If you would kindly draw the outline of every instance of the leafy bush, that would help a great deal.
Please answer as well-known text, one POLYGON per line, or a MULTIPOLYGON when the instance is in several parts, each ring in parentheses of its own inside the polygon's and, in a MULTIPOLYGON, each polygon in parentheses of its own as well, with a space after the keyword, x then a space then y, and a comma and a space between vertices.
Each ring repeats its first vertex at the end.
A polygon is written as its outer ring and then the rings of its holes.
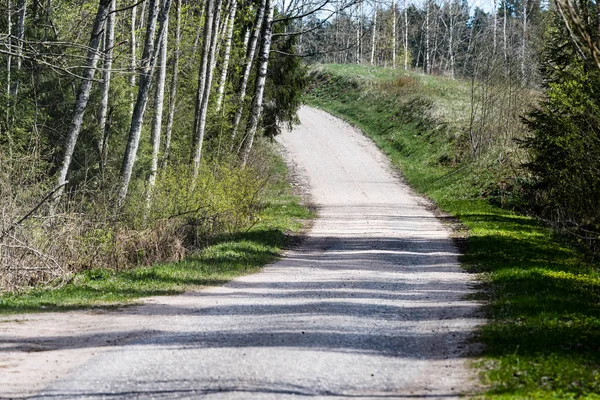
POLYGON ((51 180, 26 184, 22 181, 29 176, 9 168, 11 162, 0 163, 0 198, 2 202, 0 226, 0 292, 42 284, 56 286, 69 281, 75 272, 100 268, 125 269, 135 266, 182 260, 188 252, 201 248, 215 235, 236 233, 246 230, 257 222, 261 206, 260 194, 267 183, 264 172, 251 167, 241 168, 232 163, 214 162, 204 164, 197 179, 193 182, 188 167, 174 166, 160 173, 150 199, 143 180, 137 181, 125 209, 116 214, 114 196, 115 190, 85 190, 85 185, 63 197, 62 202, 56 208, 53 216, 49 218, 47 203, 20 224, 14 224, 39 202, 55 183, 51 180))

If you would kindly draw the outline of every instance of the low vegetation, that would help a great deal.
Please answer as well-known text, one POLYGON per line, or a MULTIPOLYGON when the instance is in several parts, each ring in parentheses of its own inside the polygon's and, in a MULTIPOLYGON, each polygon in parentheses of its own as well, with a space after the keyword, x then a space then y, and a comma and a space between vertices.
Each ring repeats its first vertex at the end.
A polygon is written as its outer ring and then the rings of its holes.
MULTIPOLYGON (((202 175, 194 190, 202 200, 183 189, 186 183, 167 175, 164 179, 158 181, 155 194, 160 204, 144 219, 145 207, 129 210, 127 227, 122 224, 91 228, 62 224, 63 236, 52 239, 44 235, 49 231, 39 230, 37 240, 44 241, 46 258, 52 249, 59 261, 48 266, 48 274, 40 273, 44 265, 38 262, 39 269, 16 268, 2 275, 6 286, 9 277, 19 281, 0 297, 0 313, 65 310, 98 305, 122 304, 144 296, 173 294, 207 285, 221 284, 237 276, 256 271, 262 266, 276 259, 289 240, 289 233, 298 231, 312 214, 291 191, 286 179, 286 168, 282 161, 265 142, 260 149, 264 152, 260 176, 252 168, 240 169, 221 166, 222 170, 202 175), (86 251, 70 252, 63 247, 67 242, 86 251), (57 271, 53 267, 59 263, 70 266, 57 271), (202 205, 189 211, 189 204, 202 205), (182 186, 178 192, 172 185, 176 183, 182 186), (84 232, 84 236, 78 236, 72 232, 84 232), (29 279, 29 287, 23 280, 25 276, 29 279), (268 181, 257 178, 269 175, 268 181)), ((22 258, 31 263, 33 248, 20 249, 22 258)), ((34 230, 29 223, 19 227, 24 237, 34 230)), ((89 221, 90 214, 86 214, 79 221, 89 221)), ((33 225, 42 223, 34 218, 33 225)))
POLYGON ((380 68, 333 65, 320 65, 312 69, 313 82, 307 96, 308 103, 326 110, 361 128, 390 158, 413 188, 433 199, 442 210, 459 218, 468 233, 464 243, 463 263, 468 270, 482 274, 482 287, 479 297, 485 302, 489 323, 479 331, 478 339, 485 345, 479 363, 487 389, 484 398, 599 398, 600 388, 600 271, 586 248, 579 248, 579 243, 558 234, 542 222, 524 213, 520 179, 525 173, 521 165, 528 155, 511 141, 501 148, 492 147, 474 159, 469 153, 469 84, 463 81, 380 68))

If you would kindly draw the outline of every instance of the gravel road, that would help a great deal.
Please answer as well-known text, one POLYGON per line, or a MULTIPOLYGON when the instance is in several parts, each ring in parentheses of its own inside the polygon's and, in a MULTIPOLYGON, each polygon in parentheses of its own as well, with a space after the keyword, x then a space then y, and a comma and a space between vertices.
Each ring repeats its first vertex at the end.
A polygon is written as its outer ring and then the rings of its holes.
POLYGON ((460 269, 448 228, 394 174, 379 151, 355 129, 323 112, 305 107, 300 110, 301 125, 280 139, 296 172, 303 177, 320 215, 302 244, 260 273, 240 278, 225 285, 179 296, 148 299, 144 305, 107 312, 78 312, 10 317, 0 323, 0 397, 8 398, 33 395, 37 398, 170 398, 279 399, 305 397, 324 398, 456 398, 474 388, 474 372, 467 368, 471 346, 466 342, 481 319, 478 303, 465 299, 472 291, 472 278, 460 269))

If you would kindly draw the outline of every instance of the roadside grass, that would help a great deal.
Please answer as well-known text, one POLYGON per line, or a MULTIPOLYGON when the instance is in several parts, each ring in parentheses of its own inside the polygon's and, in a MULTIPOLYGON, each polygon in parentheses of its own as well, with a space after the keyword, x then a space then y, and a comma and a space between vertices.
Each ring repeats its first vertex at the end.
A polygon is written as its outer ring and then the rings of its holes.
POLYGON ((290 243, 290 233, 299 231, 303 227, 306 220, 314 217, 313 213, 300 203, 300 199, 294 195, 285 179, 287 171, 284 163, 278 156, 274 156, 272 163, 272 171, 275 177, 274 181, 268 188, 259 222, 246 232, 212 238, 211 243, 197 254, 190 256, 184 262, 162 264, 119 271, 104 269, 94 269, 82 272, 73 277, 70 283, 56 289, 37 288, 21 293, 11 293, 0 295, 0 314, 9 314, 33 312, 64 311, 98 306, 102 307, 121 306, 143 297, 162 295, 171 295, 207 286, 223 284, 236 277, 259 271, 262 266, 276 260, 282 251, 290 243))
POLYGON ((512 171, 491 156, 473 162, 457 156, 460 151, 460 124, 465 112, 447 104, 453 96, 462 97, 457 104, 468 104, 467 83, 387 69, 355 66, 325 65, 313 70, 314 84, 306 98, 308 104, 324 109, 359 127, 383 150, 413 188, 435 201, 442 210, 458 218, 468 232, 461 261, 467 270, 481 274, 481 290, 476 296, 486 303, 488 323, 479 331, 477 340, 485 345, 476 362, 486 389, 477 396, 494 399, 600 399, 600 266, 572 241, 558 235, 538 220, 497 205, 512 205, 511 191, 501 189, 512 171), (398 82, 411 81, 410 90, 399 96, 398 82), (455 95, 446 93, 457 88, 455 95))

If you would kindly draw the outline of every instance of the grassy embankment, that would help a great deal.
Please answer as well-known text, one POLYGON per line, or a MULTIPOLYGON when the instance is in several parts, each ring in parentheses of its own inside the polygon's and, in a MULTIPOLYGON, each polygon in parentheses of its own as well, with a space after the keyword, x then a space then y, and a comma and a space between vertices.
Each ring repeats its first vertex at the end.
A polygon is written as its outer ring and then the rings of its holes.
POLYGON ((96 269, 85 271, 74 276, 70 283, 57 289, 37 288, 26 292, 0 295, 0 314, 9 314, 25 312, 57 311, 78 309, 93 306, 121 305, 142 297, 175 294, 209 285, 217 285, 222 284, 238 276, 258 271, 262 266, 277 259, 282 250, 289 242, 289 233, 299 231, 303 225, 303 221, 313 217, 313 213, 300 203, 300 199, 293 194, 286 180, 287 170, 282 160, 274 155, 272 168, 274 177, 273 182, 266 190, 260 221, 246 232, 214 238, 211 244, 197 254, 188 257, 185 261, 119 271, 104 269, 96 269))
POLYGON ((476 161, 459 155, 465 147, 463 133, 468 121, 469 84, 461 81, 378 68, 331 65, 317 67, 312 70, 314 81, 307 97, 308 103, 342 117, 364 131, 390 158, 413 188, 434 200, 441 209, 459 218, 468 231, 463 262, 468 270, 482 274, 481 298, 486 302, 489 322, 479 333, 479 339, 486 347, 478 364, 487 387, 484 397, 498 399, 521 398, 600 398, 600 280, 599 267, 535 219, 495 205, 508 202, 511 192, 501 190, 507 183, 506 177, 515 174, 505 162, 498 162, 493 152, 476 161))

